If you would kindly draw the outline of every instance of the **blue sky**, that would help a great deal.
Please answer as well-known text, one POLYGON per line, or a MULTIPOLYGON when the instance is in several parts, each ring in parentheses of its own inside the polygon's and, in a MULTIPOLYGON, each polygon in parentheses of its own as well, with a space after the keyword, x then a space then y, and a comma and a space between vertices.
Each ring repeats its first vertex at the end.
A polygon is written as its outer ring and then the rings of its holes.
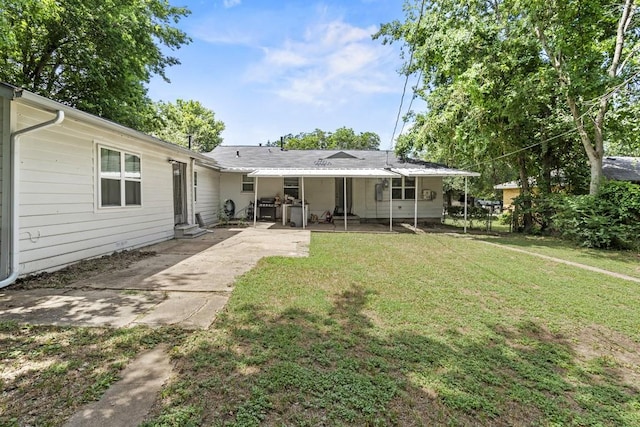
MULTIPOLYGON (((340 1, 270 0, 172 0, 172 5, 188 7, 193 13, 180 21, 178 26, 192 38, 192 43, 170 53, 180 59, 181 64, 170 68, 167 73, 171 84, 155 77, 149 84, 149 95, 153 100, 174 101, 179 98, 197 100, 216 113, 216 118, 225 122, 224 145, 257 145, 290 133, 310 132, 317 128, 330 132, 344 125, 358 132, 372 131, 381 136, 381 149, 391 148, 391 139, 405 79, 397 73, 402 65, 399 44, 386 46, 370 37, 382 24, 396 19, 403 20, 403 0, 346 0, 340 1)), ((403 109, 403 115, 411 98, 410 86, 416 83, 414 76, 410 81, 403 109)))

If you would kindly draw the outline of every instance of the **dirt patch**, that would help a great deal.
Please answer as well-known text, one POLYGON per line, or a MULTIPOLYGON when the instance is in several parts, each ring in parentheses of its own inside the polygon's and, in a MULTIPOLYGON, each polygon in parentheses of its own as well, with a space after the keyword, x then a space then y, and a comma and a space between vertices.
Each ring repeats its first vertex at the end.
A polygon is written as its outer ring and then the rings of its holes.
POLYGON ((117 252, 110 255, 92 259, 84 260, 51 273, 46 272, 19 279, 15 284, 11 286, 11 290, 22 290, 44 288, 63 288, 76 281, 83 279, 87 279, 106 271, 119 271, 127 268, 137 261, 147 258, 155 256, 157 252, 151 251, 134 250, 117 252))
POLYGON ((598 325, 593 325, 583 329, 576 338, 573 348, 578 356, 587 362, 597 361, 608 373, 618 377, 626 384, 635 388, 640 388, 640 344, 617 332, 598 325))

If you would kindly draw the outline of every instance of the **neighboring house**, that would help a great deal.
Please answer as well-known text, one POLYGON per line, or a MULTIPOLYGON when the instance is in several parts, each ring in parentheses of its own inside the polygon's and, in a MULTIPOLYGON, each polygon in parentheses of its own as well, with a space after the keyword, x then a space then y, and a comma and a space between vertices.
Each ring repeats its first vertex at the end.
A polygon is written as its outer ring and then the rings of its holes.
POLYGON ((520 195, 521 189, 520 181, 512 181, 496 185, 493 188, 496 190, 502 190, 502 194, 503 210, 512 210, 513 206, 514 199, 520 195))
POLYGON ((0 219, 2 226, 0 236, 0 287, 12 282, 16 276, 47 270, 52 270, 83 259, 109 254, 115 251, 140 247, 174 238, 176 225, 180 234, 194 227, 197 212, 204 223, 214 223, 219 209, 219 169, 213 159, 64 105, 7 84, 0 83, 0 186, 1 192, 0 219))
MULTIPOLYGON (((603 160, 603 173, 606 178, 612 180, 640 183, 640 157, 607 156, 603 160)), ((503 205, 504 209, 510 209, 515 198, 520 195, 521 188, 520 181, 513 181, 493 186, 494 189, 503 191, 503 205)), ((536 188, 536 182, 532 179, 529 184, 534 192, 536 188)))
POLYGON ((603 173, 605 177, 612 180, 633 182, 636 183, 640 183, 640 157, 607 156, 603 160, 603 173))
POLYGON ((479 176, 479 174, 447 167, 443 165, 423 161, 397 158, 392 151, 362 150, 283 150, 278 147, 256 146, 220 146, 208 153, 221 167, 220 188, 221 199, 233 202, 235 216, 245 216, 249 211, 258 219, 264 216, 279 220, 286 215, 286 210, 277 203, 290 199, 305 200, 308 205, 307 220, 313 216, 324 218, 328 212, 338 220, 353 218, 357 221, 370 221, 409 220, 413 222, 440 221, 443 208, 443 193, 442 178, 449 176, 479 176), (275 199, 276 209, 271 208, 275 199), (258 208, 251 210, 252 203, 258 208))

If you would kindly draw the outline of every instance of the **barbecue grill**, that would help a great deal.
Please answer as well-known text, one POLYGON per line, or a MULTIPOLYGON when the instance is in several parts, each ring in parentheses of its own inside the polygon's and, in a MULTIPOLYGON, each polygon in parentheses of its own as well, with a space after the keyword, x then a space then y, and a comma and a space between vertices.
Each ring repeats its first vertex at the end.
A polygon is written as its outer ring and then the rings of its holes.
POLYGON ((275 198, 260 198, 257 205, 258 209, 258 213, 259 219, 269 219, 274 220, 276 217, 276 207, 275 198))

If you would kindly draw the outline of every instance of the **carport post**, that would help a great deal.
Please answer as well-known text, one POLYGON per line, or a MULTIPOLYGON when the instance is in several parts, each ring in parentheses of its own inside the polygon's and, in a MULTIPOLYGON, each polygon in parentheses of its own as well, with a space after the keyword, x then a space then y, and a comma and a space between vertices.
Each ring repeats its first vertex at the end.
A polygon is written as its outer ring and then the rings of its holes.
POLYGON ((419 180, 418 177, 415 177, 415 191, 414 212, 414 230, 417 231, 417 225, 418 205, 418 190, 419 192, 418 184, 419 180))
POLYGON ((256 227, 257 219, 257 208, 258 210, 257 203, 258 185, 258 181, 259 179, 257 175, 255 178, 254 198, 253 219, 253 226, 256 227))
POLYGON ((347 179, 346 177, 347 176, 343 177, 343 194, 344 204, 343 208, 344 220, 344 228, 346 232, 347 230, 347 179))
POLYGON ((467 231, 467 207, 468 199, 467 201, 468 195, 468 177, 466 176, 464 177, 465 187, 464 208, 464 233, 468 232, 467 231))
POLYGON ((390 212, 389 210, 390 218, 390 219, 389 229, 391 233, 393 231, 392 226, 393 206, 393 196, 392 198, 393 190, 393 179, 391 176, 389 179, 389 192, 390 212))
POLYGON ((306 212, 305 197, 304 176, 301 176, 301 181, 302 201, 302 228, 305 229, 306 223, 306 212))

